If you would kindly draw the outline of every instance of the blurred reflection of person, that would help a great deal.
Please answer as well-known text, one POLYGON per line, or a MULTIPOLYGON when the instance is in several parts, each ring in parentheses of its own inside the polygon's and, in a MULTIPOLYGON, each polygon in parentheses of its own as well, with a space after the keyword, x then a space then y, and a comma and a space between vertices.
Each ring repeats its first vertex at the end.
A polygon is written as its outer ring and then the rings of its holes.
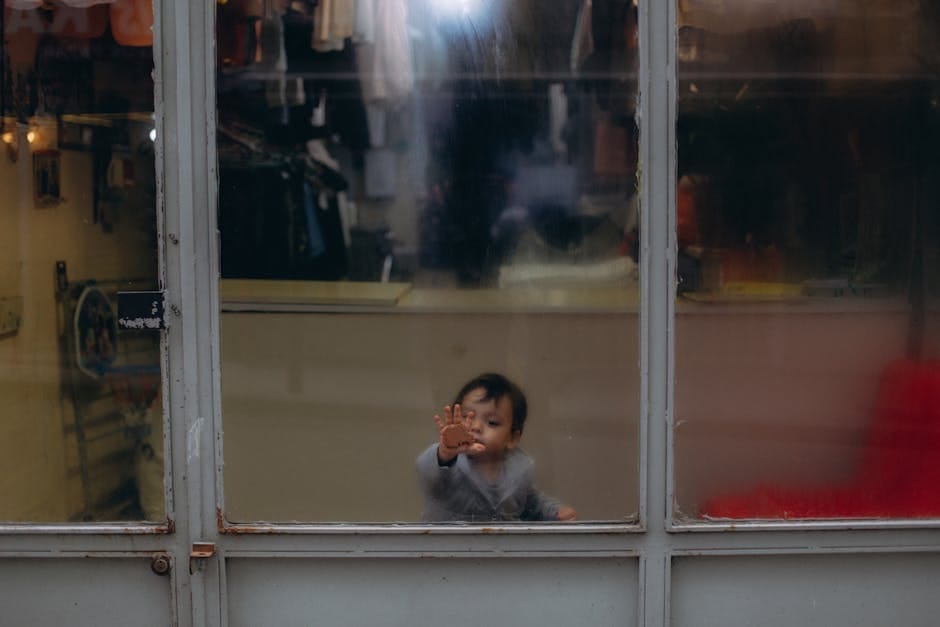
POLYGON ((456 396, 453 406, 444 406, 444 417, 434 416, 440 439, 417 457, 417 468, 425 502, 423 519, 427 521, 571 521, 577 517, 574 509, 546 496, 534 488, 534 465, 530 457, 518 447, 527 415, 527 402, 521 388, 501 374, 490 373, 479 376, 466 383, 456 396))

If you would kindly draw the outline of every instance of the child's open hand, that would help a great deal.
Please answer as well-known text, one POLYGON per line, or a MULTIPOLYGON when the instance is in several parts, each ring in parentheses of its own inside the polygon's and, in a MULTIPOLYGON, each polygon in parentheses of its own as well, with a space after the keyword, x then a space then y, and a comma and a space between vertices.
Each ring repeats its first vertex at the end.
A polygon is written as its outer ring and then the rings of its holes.
POLYGON ((573 521, 577 519, 577 515, 576 510, 569 506, 563 505, 559 507, 557 515, 557 519, 560 521, 573 521))
POLYGON ((438 450, 438 457, 441 462, 448 462, 461 453, 479 453, 485 450, 485 446, 475 440, 469 429, 469 421, 473 414, 471 410, 464 419, 459 403, 452 406, 445 406, 443 420, 439 415, 435 415, 434 419, 439 429, 440 439, 438 450))

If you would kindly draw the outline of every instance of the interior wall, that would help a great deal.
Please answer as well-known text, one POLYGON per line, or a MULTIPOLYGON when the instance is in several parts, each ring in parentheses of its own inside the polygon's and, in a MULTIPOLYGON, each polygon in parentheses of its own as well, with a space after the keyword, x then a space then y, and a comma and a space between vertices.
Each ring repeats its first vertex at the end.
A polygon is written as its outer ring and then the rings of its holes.
POLYGON ((27 239, 30 228, 31 195, 31 160, 21 152, 16 163, 11 162, 5 151, 0 158, 0 189, 6 190, 0 212, 0 229, 2 265, 0 296, 8 298, 22 297, 22 316, 18 334, 0 339, 0 402, 3 406, 0 428, 0 511, 0 519, 17 521, 32 518, 43 520, 59 519, 65 516, 66 508, 63 440, 55 379, 57 372, 54 352, 50 354, 50 347, 54 347, 54 332, 42 332, 35 318, 43 314, 31 295, 29 274, 34 268, 24 259, 31 243, 27 239))
MULTIPOLYGON (((532 419, 521 444, 536 460, 539 486, 577 507, 582 519, 621 519, 624 511, 635 512, 638 498, 639 332, 635 315, 601 315, 259 314, 223 313, 221 343, 226 516, 233 521, 414 521, 421 509, 413 465, 415 455, 435 439, 432 417, 467 377, 485 369, 501 370, 520 381, 529 395, 532 419)), ((889 362, 905 355, 908 315, 891 307, 873 311, 815 313, 727 311, 681 312, 677 317, 675 408, 675 449, 676 497, 681 513, 692 515, 702 499, 772 481, 819 484, 847 479, 856 469, 871 416, 878 376, 889 362)))
POLYGON ((840 312, 809 314, 756 314, 740 311, 719 315, 706 313, 678 315, 676 332, 675 437, 676 505, 680 515, 694 516, 704 499, 747 490, 763 483, 792 486, 822 486, 846 483, 857 473, 872 419, 879 379, 889 362, 905 358, 909 316, 900 306, 896 311, 840 312))
MULTIPOLYGON (((93 220, 93 169, 91 152, 61 151, 61 204, 47 208, 35 208, 32 195, 32 157, 24 140, 16 163, 0 152, 0 189, 4 190, 0 211, 0 296, 22 296, 22 321, 17 334, 0 339, 0 521, 65 521, 83 506, 73 438, 66 438, 64 426, 70 418, 67 400, 60 398, 60 376, 54 265, 57 260, 66 260, 70 279, 106 279, 131 276, 154 276, 156 265, 152 214, 131 213, 117 217, 113 232, 107 233, 93 220)), ((147 173, 146 157, 137 171, 147 173)))
POLYGON ((500 371, 517 381, 528 395, 529 414, 521 445, 535 460, 537 487, 576 508, 581 519, 624 520, 636 514, 638 500, 639 332, 636 315, 491 314, 487 315, 397 314, 269 314, 223 313, 221 322, 222 392, 226 517, 232 521, 418 521, 422 506, 414 462, 418 454, 438 439, 433 418, 467 380, 484 371, 500 371))

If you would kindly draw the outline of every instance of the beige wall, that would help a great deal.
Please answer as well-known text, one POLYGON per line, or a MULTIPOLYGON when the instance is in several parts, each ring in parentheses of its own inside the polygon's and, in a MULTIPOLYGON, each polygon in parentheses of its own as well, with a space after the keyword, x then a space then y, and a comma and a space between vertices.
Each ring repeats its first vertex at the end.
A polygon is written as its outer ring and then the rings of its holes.
POLYGON ((879 375, 891 361, 905 357, 908 316, 900 305, 895 311, 823 313, 804 315, 786 314, 756 314, 740 311, 719 315, 689 312, 678 317, 675 415, 676 505, 680 515, 694 516, 703 499, 747 489, 762 483, 795 486, 822 486, 847 481, 856 473, 871 419, 879 375))
MULTIPOLYGON (((421 507, 412 463, 416 454, 435 439, 431 415, 450 399, 463 380, 484 369, 500 370, 521 381, 529 396, 533 412, 522 445, 536 460, 540 487, 577 507, 583 519, 620 519, 636 511, 638 498, 639 334, 636 316, 626 314, 466 315, 444 314, 269 314, 223 313, 221 342, 226 513, 232 521, 416 521, 421 507)), ((888 361, 904 356, 908 316, 900 306, 867 311, 789 312, 784 308, 755 313, 753 308, 730 310, 709 306, 681 310, 677 318, 675 471, 679 514, 693 515, 702 499, 769 481, 825 484, 852 475, 869 422, 877 377, 888 361)), ((928 352, 936 359, 940 354, 934 338, 928 352)))
POLYGON ((536 459, 538 486, 570 504, 585 518, 624 519, 637 512, 639 382, 637 317, 613 315, 457 314, 257 314, 223 313, 221 341, 226 514, 233 521, 418 521, 422 507, 413 463, 417 454, 437 439, 433 418, 466 380, 486 370, 498 370, 517 380, 527 392, 531 410, 521 446, 536 459))
MULTIPOLYGON (((0 521, 64 521, 82 506, 74 439, 67 439, 63 430, 71 415, 66 401, 60 401, 56 305, 54 297, 54 261, 66 260, 70 279, 105 279, 129 276, 154 276, 156 264, 153 229, 143 226, 154 217, 137 212, 119 216, 114 233, 106 233, 92 221, 92 153, 69 151, 61 152, 62 203, 52 208, 34 208, 32 196, 32 158, 25 148, 14 164, 0 151, 0 290, 0 297, 20 295, 23 299, 22 323, 17 335, 0 339, 0 521)), ((137 172, 147 173, 145 160, 137 172)))

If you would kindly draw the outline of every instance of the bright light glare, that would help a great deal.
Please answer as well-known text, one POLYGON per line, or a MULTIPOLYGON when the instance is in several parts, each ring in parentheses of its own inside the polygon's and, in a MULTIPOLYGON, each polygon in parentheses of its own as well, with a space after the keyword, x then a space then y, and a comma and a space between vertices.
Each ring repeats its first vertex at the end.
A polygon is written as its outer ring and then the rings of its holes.
POLYGON ((34 131, 30 130, 29 132, 28 130, 26 137, 27 141, 31 144, 37 139, 37 133, 34 131))
POLYGON ((155 142, 157 136, 157 132, 155 128, 152 128, 149 133, 149 137, 152 142, 155 142))
POLYGON ((468 15, 476 8, 479 0, 431 0, 436 11, 442 14, 454 16, 459 14, 468 15))
POLYGON ((14 140, 14 136, 12 132, 7 131, 2 134, 2 141, 7 144, 12 144, 14 140))

